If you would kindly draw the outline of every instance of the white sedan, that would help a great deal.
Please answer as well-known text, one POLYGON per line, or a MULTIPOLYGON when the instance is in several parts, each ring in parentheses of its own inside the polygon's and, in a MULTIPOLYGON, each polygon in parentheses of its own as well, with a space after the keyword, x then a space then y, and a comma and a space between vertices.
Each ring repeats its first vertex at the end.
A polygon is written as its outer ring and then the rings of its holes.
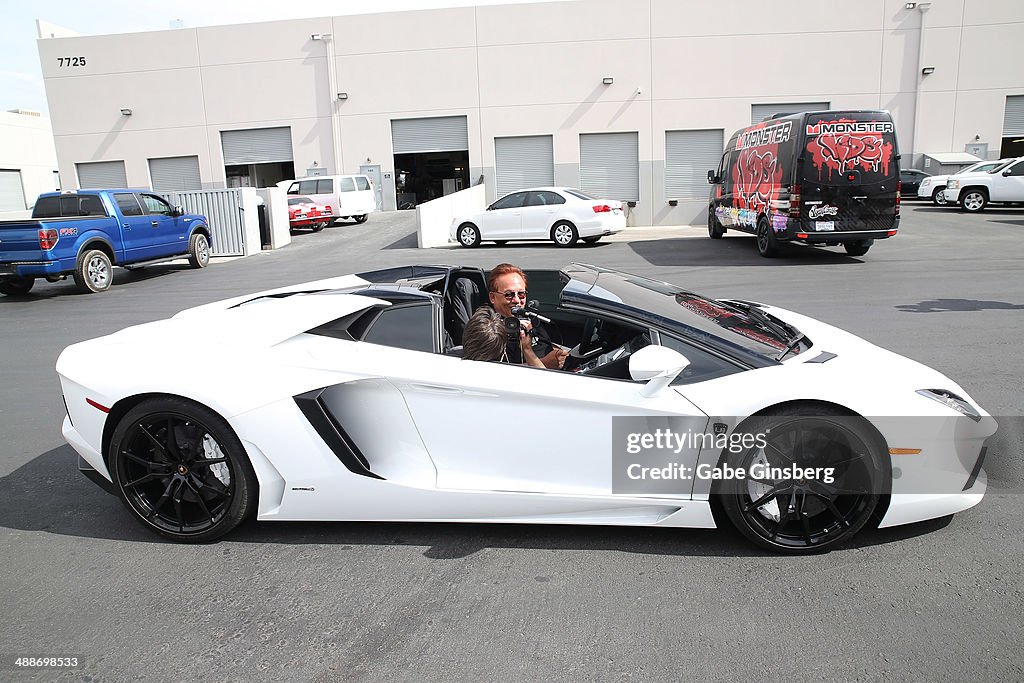
POLYGON ((483 212, 456 217, 450 228, 451 238, 465 247, 475 247, 487 239, 501 244, 513 240, 552 240, 557 246, 571 247, 581 240, 586 243, 595 243, 603 236, 614 234, 625 228, 626 220, 622 202, 614 200, 596 199, 577 189, 561 187, 538 187, 515 192, 498 199, 483 212))
POLYGON ((197 542, 219 539, 245 519, 488 522, 686 527, 733 526, 763 549, 796 554, 818 552, 846 543, 868 523, 888 527, 951 515, 979 503, 986 490, 984 443, 997 424, 960 386, 940 373, 812 318, 762 304, 704 297, 674 285, 601 267, 574 264, 560 271, 528 272, 555 337, 572 350, 562 371, 460 359, 463 316, 486 299, 486 273, 478 268, 417 265, 367 272, 217 302, 66 348, 57 363, 66 410, 62 434, 88 464, 87 475, 117 495, 143 526, 173 540, 197 542), (201 363, 166 363, 199 329, 207 342, 201 363), (512 418, 518 427, 500 433, 512 418))

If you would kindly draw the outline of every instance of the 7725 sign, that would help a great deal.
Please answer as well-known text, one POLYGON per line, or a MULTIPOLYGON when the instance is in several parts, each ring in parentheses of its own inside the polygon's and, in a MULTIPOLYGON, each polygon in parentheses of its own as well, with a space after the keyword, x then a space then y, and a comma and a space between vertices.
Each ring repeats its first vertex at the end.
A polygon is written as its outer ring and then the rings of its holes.
POLYGON ((82 67, 86 66, 86 56, 76 56, 72 57, 57 57, 58 67, 82 67))

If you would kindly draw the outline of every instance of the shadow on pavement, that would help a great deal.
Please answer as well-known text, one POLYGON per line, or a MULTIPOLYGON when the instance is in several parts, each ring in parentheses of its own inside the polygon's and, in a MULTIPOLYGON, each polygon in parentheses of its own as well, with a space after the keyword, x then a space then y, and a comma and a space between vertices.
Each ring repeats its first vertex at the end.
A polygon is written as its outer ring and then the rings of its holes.
POLYGON ((636 254, 655 266, 794 266, 827 264, 836 265, 846 264, 855 265, 863 264, 863 258, 870 258, 870 253, 864 257, 849 257, 839 246, 828 249, 798 245, 780 245, 780 254, 773 258, 764 258, 758 254, 755 237, 746 238, 730 237, 719 240, 692 238, 665 239, 630 243, 630 247, 636 254))

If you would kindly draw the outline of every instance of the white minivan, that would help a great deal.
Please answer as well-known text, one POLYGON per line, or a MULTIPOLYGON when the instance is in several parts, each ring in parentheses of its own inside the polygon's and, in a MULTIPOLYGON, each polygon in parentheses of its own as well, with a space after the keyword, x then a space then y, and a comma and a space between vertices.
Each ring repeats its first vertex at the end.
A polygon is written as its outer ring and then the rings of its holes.
POLYGON ((373 185, 366 175, 334 175, 309 177, 294 180, 287 189, 287 195, 300 195, 310 197, 315 203, 327 206, 331 211, 332 219, 353 219, 358 223, 366 222, 368 215, 376 209, 376 199, 373 185))

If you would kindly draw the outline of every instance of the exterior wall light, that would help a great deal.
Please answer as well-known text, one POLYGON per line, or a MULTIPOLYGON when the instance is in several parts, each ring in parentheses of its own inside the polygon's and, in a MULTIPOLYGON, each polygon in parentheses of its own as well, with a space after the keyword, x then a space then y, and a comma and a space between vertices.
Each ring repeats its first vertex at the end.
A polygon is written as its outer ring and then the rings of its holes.
POLYGON ((123 116, 130 116, 133 114, 133 110, 130 108, 122 108, 119 113, 123 116))
POLYGON ((347 100, 349 96, 347 92, 338 92, 336 96, 338 100, 347 100))
POLYGON ((921 71, 922 75, 929 75, 935 72, 935 67, 929 66, 925 67, 923 67, 921 71))
POLYGON ((604 77, 601 82, 605 85, 610 85, 614 83, 614 78, 612 77, 604 77))
POLYGON ((310 36, 311 40, 317 41, 324 40, 328 40, 332 38, 332 33, 315 33, 310 36))

